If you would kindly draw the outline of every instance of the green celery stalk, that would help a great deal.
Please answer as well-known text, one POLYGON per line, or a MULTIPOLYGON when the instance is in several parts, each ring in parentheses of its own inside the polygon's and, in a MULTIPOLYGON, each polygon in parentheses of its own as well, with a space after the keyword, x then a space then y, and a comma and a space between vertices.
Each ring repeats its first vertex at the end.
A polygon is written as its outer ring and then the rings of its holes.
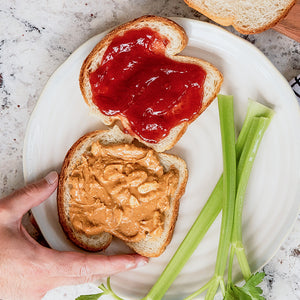
MULTIPOLYGON (((241 153, 237 171, 237 180, 238 186, 237 190, 235 207, 232 231, 231 244, 228 272, 228 282, 227 289, 232 286, 232 271, 234 254, 236 254, 244 277, 247 282, 250 279, 252 274, 246 256, 244 247, 242 241, 242 212, 244 199, 247 185, 256 154, 263 136, 273 116, 273 111, 267 108, 265 115, 266 117, 251 117, 251 122, 248 123, 247 139, 241 153)), ((217 279, 215 275, 209 283, 207 297, 213 299, 218 287, 218 283, 223 283, 223 278, 217 279)), ((190 300, 192 299, 204 291, 204 287, 207 289, 207 285, 204 286, 185 299, 186 300, 190 300)), ((226 289, 221 286, 222 292, 226 289)), ((224 261, 227 262, 227 256, 224 261)))
POLYGON ((230 247, 231 237, 232 232, 236 190, 236 164, 235 141, 234 121, 233 104, 233 97, 231 96, 218 95, 219 112, 223 154, 223 202, 222 206, 223 208, 221 228, 218 251, 214 275, 214 279, 207 292, 205 299, 209 300, 213 299, 220 284, 224 286, 224 281, 223 279, 227 263, 227 259, 230 247))
MULTIPOLYGON (((249 165, 245 168, 246 162, 253 163, 260 141, 273 115, 273 110, 263 105, 249 99, 249 103, 246 117, 241 131, 238 138, 236 146, 236 153, 237 161, 239 158, 238 167, 238 172, 237 176, 240 176, 240 170, 246 170, 250 173, 251 169, 249 165), (265 120, 261 123, 268 122, 261 127, 262 130, 258 140, 257 136, 253 134, 253 125, 252 123, 253 119, 261 120, 256 117, 261 117, 265 120), (242 152, 247 153, 252 153, 253 155, 247 160, 245 154, 242 154, 242 152)), ((224 283, 222 276, 217 279, 215 275, 210 281, 198 290, 191 295, 184 299, 186 300, 190 300, 197 296, 203 292, 210 287, 210 293, 209 298, 214 296, 213 292, 216 292, 219 284, 221 285, 221 289, 224 295, 225 288, 224 283)), ((228 277, 231 282, 231 277, 233 259, 236 249, 231 246, 230 253, 230 258, 228 270, 228 277)), ((247 268, 248 262, 245 258, 246 258, 243 251, 239 255, 241 265, 245 266, 240 268, 246 272, 247 272, 247 268)), ((244 184, 247 184, 248 178, 244 177, 244 184)), ((222 181, 222 177, 221 177, 219 181, 222 181)), ((238 193, 242 196, 240 193, 241 189, 238 193)), ((228 260, 225 258, 224 262, 228 260)))
POLYGON ((219 95, 218 97, 220 121, 221 135, 222 139, 223 159, 223 204, 222 202, 223 210, 222 222, 221 226, 220 241, 216 263, 216 275, 223 276, 226 266, 226 257, 229 250, 231 234, 227 229, 232 227, 235 203, 236 183, 236 164, 235 141, 234 115, 233 110, 233 97, 229 96, 219 95))
MULTIPOLYGON (((164 295, 169 288, 193 253, 220 212, 222 208, 222 203, 223 175, 222 175, 205 205, 183 241, 162 273, 156 282, 146 296, 141 300, 161 300, 164 295)), ((259 103, 249 99, 247 113, 243 125, 236 144, 236 151, 237 161, 240 156, 245 143, 246 142, 251 123, 252 117, 261 116, 268 117, 272 112, 272 110, 265 106, 259 103)), ((199 294, 198 292, 194 297, 199 294)))
POLYGON ((248 139, 248 133, 250 129, 252 120, 255 117, 263 117, 272 119, 271 118, 273 117, 274 111, 271 109, 253 100, 249 99, 248 102, 248 107, 246 116, 241 130, 239 134, 238 141, 236 145, 237 162, 238 161, 239 161, 242 151, 247 139, 248 139))
POLYGON ((240 161, 241 163, 238 168, 237 173, 237 178, 238 186, 236 198, 235 212, 234 217, 234 222, 231 241, 233 249, 237 256, 241 269, 243 276, 246 281, 250 278, 251 272, 246 256, 244 247, 242 241, 242 215, 245 195, 248 182, 253 165, 254 160, 256 156, 260 143, 265 132, 271 120, 272 115, 267 118, 262 117, 258 118, 253 118, 249 132, 248 137, 241 155, 240 161))

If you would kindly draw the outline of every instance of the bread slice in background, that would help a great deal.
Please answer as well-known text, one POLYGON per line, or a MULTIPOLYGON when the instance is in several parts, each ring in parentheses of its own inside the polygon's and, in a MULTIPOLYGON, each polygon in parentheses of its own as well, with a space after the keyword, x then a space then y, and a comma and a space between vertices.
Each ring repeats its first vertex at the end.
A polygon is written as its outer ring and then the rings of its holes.
MULTIPOLYGON (((98 235, 88 236, 75 230, 70 222, 69 211, 70 189, 69 191, 68 177, 79 162, 83 153, 88 153, 92 144, 97 141, 104 145, 117 144, 131 144, 134 138, 128 134, 123 133, 118 126, 114 126, 111 130, 100 130, 89 133, 79 139, 71 148, 66 155, 62 168, 59 180, 58 193, 57 199, 59 219, 61 225, 66 235, 73 243, 82 248, 89 251, 99 251, 108 247, 112 239, 112 235, 104 232, 98 235)), ((180 158, 171 154, 157 153, 158 157, 166 173, 173 165, 179 172, 179 178, 178 185, 174 194, 170 200, 170 208, 165 213, 165 219, 163 233, 160 237, 154 237, 147 235, 145 240, 137 242, 127 243, 134 251, 144 256, 153 257, 159 256, 165 249, 171 240, 178 213, 179 205, 179 201, 185 190, 188 174, 187 168, 185 162, 180 158)))
POLYGON ((282 19, 286 16, 297 0, 184 0, 188 5, 214 21, 219 24, 225 26, 231 25, 238 31, 243 34, 253 34, 262 32, 274 26, 282 19))
POLYGON ((223 79, 222 74, 211 64, 201 59, 185 56, 176 55, 186 47, 188 38, 183 28, 174 22, 165 18, 154 16, 144 16, 134 20, 118 27, 105 36, 95 47, 83 63, 80 73, 79 81, 82 94, 91 111, 97 115, 101 119, 104 124, 109 125, 118 124, 138 140, 147 146, 153 148, 155 151, 162 152, 171 148, 174 146, 186 130, 189 124, 197 118, 209 105, 215 98, 220 89, 223 79), (142 139, 132 131, 127 118, 121 115, 107 116, 103 114, 93 102, 91 88, 89 80, 89 75, 97 69, 102 62, 102 58, 107 48, 115 36, 121 35, 127 30, 144 28, 142 27, 148 27, 165 37, 170 41, 165 50, 165 55, 170 58, 177 61, 194 64, 203 68, 207 73, 204 85, 204 92, 201 110, 196 113, 191 120, 183 122, 172 128, 167 136, 156 143, 151 143, 147 142, 142 139))

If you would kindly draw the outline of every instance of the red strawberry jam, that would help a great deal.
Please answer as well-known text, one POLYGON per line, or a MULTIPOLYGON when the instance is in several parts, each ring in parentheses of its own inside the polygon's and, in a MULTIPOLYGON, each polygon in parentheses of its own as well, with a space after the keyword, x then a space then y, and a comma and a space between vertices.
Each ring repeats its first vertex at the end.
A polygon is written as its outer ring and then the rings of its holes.
POLYGON ((169 40, 149 28, 127 30, 124 35, 115 37, 105 52, 100 67, 89 76, 93 97, 93 101, 103 114, 108 116, 121 115, 127 118, 133 132, 146 142, 156 143, 168 135, 171 129, 182 122, 192 120, 201 109, 203 96, 203 89, 206 73, 200 66, 188 63, 178 62, 165 56, 165 48, 169 44, 169 40))

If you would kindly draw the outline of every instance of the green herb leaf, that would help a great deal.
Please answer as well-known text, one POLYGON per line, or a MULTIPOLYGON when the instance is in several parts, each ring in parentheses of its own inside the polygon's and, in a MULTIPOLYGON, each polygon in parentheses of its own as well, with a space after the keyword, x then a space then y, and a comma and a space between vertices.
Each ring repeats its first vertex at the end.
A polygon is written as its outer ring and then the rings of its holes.
POLYGON ((97 293, 99 294, 83 295, 82 295, 76 298, 75 300, 97 300, 105 293, 97 293))
POLYGON ((251 300, 252 298, 250 297, 237 287, 235 286, 231 286, 230 289, 227 290, 225 295, 224 300, 251 300))
POLYGON ((233 286, 233 285, 227 290, 225 295, 224 300, 265 300, 265 299, 262 295, 263 290, 259 287, 257 285, 261 283, 265 275, 265 273, 261 272, 262 273, 257 273, 251 276, 245 284, 245 285, 241 287, 233 286))
POLYGON ((89 295, 82 295, 76 298, 75 300, 98 300, 101 296, 105 295, 109 295, 113 297, 114 299, 119 300, 124 300, 115 294, 111 287, 110 281, 110 277, 108 277, 107 280, 107 288, 103 283, 97 287, 103 291, 102 293, 101 293, 89 295))

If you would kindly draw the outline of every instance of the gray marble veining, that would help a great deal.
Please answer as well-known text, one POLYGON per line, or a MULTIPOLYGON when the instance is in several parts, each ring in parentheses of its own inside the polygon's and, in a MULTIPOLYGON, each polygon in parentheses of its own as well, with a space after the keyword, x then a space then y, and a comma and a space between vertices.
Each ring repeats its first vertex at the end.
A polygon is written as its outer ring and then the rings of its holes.
MULTIPOLYGON (((24 1, 20 0, 8 1, 0 0, 0 152, 0 196, 4 196, 23 185, 22 164, 22 152, 25 129, 31 113, 44 86, 51 75, 77 47, 94 35, 122 23, 145 14, 154 14, 164 16, 175 16, 186 17, 211 22, 199 13, 190 8, 181 0, 104 0, 100 1, 34 0, 24 1)), ((300 219, 298 218, 292 231, 274 257, 264 268, 266 275, 263 285, 266 298, 274 300, 293 300, 300 299, 300 219)), ((300 44, 272 30, 260 34, 242 37, 249 41, 261 50, 284 76, 288 80, 300 73, 300 44)), ((59 288, 48 293, 45 299, 73 299, 81 293, 90 293, 98 291, 94 285, 88 284, 75 287, 59 288)), ((229 26, 228 30, 242 36, 229 26)))

